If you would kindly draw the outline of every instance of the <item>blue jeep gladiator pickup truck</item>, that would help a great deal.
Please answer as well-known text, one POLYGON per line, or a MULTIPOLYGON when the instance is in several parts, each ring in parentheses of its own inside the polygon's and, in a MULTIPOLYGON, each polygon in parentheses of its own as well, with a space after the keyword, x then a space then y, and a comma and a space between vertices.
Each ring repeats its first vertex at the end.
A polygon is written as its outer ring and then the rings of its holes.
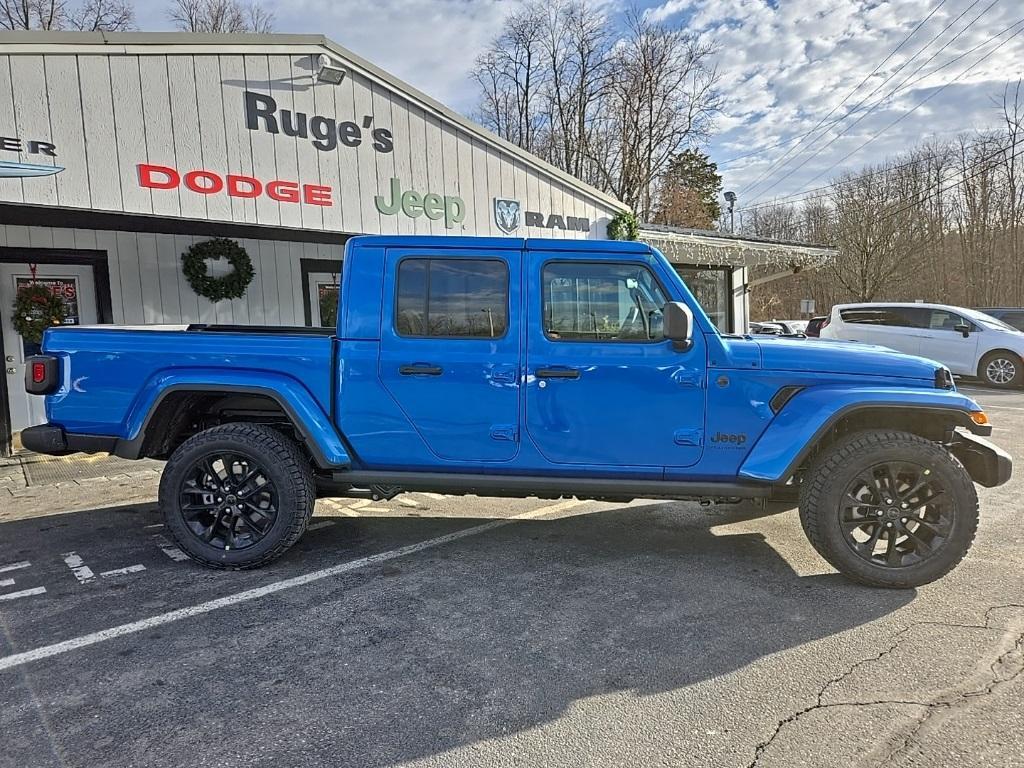
POLYGON ((756 500, 799 507, 801 523, 815 549, 844 575, 871 585, 907 588, 937 579, 958 564, 971 544, 979 518, 975 483, 993 487, 1009 480, 1011 461, 1004 452, 980 438, 992 429, 979 405, 956 390, 948 369, 932 361, 854 343, 725 335, 716 330, 667 259, 646 244, 626 242, 410 237, 358 237, 347 242, 336 329, 211 326, 51 328, 44 334, 43 353, 28 364, 27 389, 46 396, 47 423, 22 432, 24 446, 43 453, 110 452, 122 457, 167 459, 158 497, 169 530, 192 558, 215 567, 248 568, 276 559, 303 534, 318 495, 390 497, 407 490, 502 496, 756 500))

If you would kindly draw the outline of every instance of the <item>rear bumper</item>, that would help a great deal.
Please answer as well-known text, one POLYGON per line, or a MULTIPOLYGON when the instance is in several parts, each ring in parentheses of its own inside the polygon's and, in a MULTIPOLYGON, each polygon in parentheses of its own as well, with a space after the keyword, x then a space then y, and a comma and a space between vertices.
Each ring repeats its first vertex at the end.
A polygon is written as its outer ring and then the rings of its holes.
POLYGON ((957 431, 949 449, 965 467, 975 482, 986 487, 994 487, 1007 483, 1012 475, 1012 459, 1010 455, 997 446, 982 438, 957 431))
POLYGON ((47 424, 27 428, 21 431, 20 436, 23 447, 34 452, 58 456, 79 452, 88 453, 113 452, 117 442, 116 437, 70 433, 66 433, 61 426, 47 424))

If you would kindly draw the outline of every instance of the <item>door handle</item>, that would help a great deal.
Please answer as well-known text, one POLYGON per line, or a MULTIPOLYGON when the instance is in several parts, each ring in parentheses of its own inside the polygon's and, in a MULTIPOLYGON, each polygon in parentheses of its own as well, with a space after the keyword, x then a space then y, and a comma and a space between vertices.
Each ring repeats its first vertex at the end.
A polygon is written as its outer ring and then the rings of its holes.
POLYGON ((581 378, 579 369, 563 368, 542 368, 535 371, 535 376, 539 378, 577 379, 581 378))
POLYGON ((399 371, 400 375, 421 375, 438 376, 442 375, 443 371, 442 367, 429 364, 410 364, 400 366, 399 371))

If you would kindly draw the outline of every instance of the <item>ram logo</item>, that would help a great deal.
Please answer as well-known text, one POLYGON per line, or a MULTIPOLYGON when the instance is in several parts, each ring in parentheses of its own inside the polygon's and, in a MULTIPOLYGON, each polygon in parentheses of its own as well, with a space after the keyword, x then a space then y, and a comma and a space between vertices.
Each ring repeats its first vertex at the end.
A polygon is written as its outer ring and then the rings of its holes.
POLYGON ((520 226, 521 220, 521 207, 519 202, 514 200, 494 198, 494 210, 495 222, 499 229, 506 234, 510 234, 520 226))

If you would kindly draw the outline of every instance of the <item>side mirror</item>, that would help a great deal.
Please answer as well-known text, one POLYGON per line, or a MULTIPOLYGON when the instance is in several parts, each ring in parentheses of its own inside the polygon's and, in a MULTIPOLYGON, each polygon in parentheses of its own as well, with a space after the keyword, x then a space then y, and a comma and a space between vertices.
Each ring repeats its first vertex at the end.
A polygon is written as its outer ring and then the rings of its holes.
POLYGON ((965 323, 961 323, 955 326, 954 325, 954 330, 960 332, 964 338, 968 338, 970 334, 970 325, 965 323))
POLYGON ((668 302, 663 309, 663 335, 672 342, 675 349, 681 351, 688 350, 692 345, 692 338, 691 338, 693 322, 692 312, 683 302, 668 302))

